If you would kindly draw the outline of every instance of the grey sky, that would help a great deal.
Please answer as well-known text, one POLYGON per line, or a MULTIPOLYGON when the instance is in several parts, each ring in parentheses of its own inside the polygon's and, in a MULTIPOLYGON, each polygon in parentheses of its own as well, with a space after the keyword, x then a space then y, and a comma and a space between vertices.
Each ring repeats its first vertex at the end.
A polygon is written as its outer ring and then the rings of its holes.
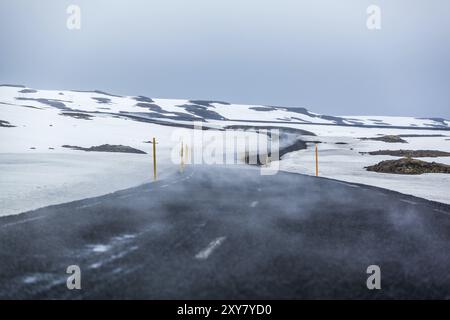
POLYGON ((122 94, 137 94, 163 98, 190 98, 223 100, 238 103, 295 106, 304 106, 315 112, 337 115, 403 115, 450 118, 450 1, 445 0, 152 0, 0 0, 0 83, 15 83, 43 89, 100 89, 122 94), (80 5, 82 13, 82 28, 78 32, 66 29, 66 9, 69 4, 80 5), (372 3, 382 8, 382 31, 369 31, 366 27, 366 9, 372 3))

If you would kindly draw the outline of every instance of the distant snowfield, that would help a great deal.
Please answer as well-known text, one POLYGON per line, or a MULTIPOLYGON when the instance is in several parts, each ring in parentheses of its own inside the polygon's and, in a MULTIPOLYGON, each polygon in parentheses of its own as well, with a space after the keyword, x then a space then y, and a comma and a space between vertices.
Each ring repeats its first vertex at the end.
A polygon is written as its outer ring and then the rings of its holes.
MULTIPOLYGON (((138 97, 121 97, 99 92, 52 91, 0 85, 0 119, 15 127, 0 126, 0 216, 15 214, 45 206, 97 196, 146 183, 152 181, 152 145, 148 142, 153 136, 157 138, 158 174, 160 180, 178 171, 179 166, 170 159, 179 148, 180 138, 174 135, 180 125, 192 125, 192 121, 203 120, 206 127, 219 128, 231 125, 268 126, 291 127, 313 132, 317 136, 300 136, 301 140, 320 141, 319 150, 320 175, 344 181, 372 185, 432 200, 450 204, 450 174, 428 174, 417 176, 396 175, 367 172, 364 167, 395 157, 363 155, 359 153, 384 149, 430 149, 450 152, 450 140, 449 122, 442 119, 417 119, 409 117, 334 117, 322 116, 303 109, 279 108, 260 106, 230 105, 222 102, 157 99, 138 97), (61 147, 65 145, 88 147, 103 144, 125 145, 147 152, 147 154, 131 154, 76 151, 61 147), (442 135, 446 137, 404 137, 408 144, 362 140, 358 139, 388 134, 442 135)), ((312 143, 308 149, 290 153, 284 156, 280 162, 281 170, 311 175, 315 173, 312 143)), ((422 159, 450 164, 450 157, 422 159)), ((207 136, 218 131, 208 130, 203 132, 206 141, 213 141, 207 136)), ((235 132, 237 139, 243 138, 242 132, 235 132)), ((183 129, 188 133, 193 133, 192 129, 183 129)), ((226 153, 231 150, 225 144, 226 153)))
MULTIPOLYGON (((337 137, 322 135, 317 131, 318 135, 317 140, 322 141, 319 145, 319 171, 321 176, 354 183, 365 184, 395 191, 439 202, 450 204, 450 174, 442 174, 402 175, 369 172, 363 168, 388 159, 397 159, 399 157, 362 155, 358 152, 364 152, 382 150, 397 150, 401 149, 424 150, 432 149, 450 152, 450 141, 446 141, 444 137, 424 137, 402 138, 409 143, 387 143, 376 141, 362 141, 356 138, 364 136, 364 133, 358 130, 353 137, 345 136, 337 137), (348 145, 335 144, 337 142, 347 142, 348 145)), ((287 171, 314 175, 315 164, 312 150, 303 150, 286 155, 281 162, 281 169, 287 171)), ((450 165, 450 157, 440 157, 436 158, 419 158, 425 161, 433 161, 450 165)), ((392 130, 379 130, 383 134, 409 134, 411 130, 401 132, 392 130)), ((427 134, 437 134, 436 130, 427 134)))
POLYGON ((106 153, 92 153, 83 154, 55 153, 0 153, 0 162, 1 177, 0 186, 0 215, 7 215, 16 214, 46 206, 103 195, 115 191, 139 185, 151 181, 152 168, 149 161, 141 155, 123 154, 116 154, 112 157, 106 153))
POLYGON ((98 117, 93 120, 81 120, 64 116, 59 116, 57 111, 50 109, 43 110, 10 106, 0 106, 0 118, 18 126, 13 128, 0 128, 0 169, 2 173, 0 180, 0 215, 15 214, 45 206, 97 196, 138 185, 152 181, 153 176, 151 144, 144 142, 156 137, 158 144, 158 166, 161 174, 170 173, 169 157, 173 142, 170 142, 171 128, 151 124, 115 118, 98 117), (147 152, 148 154, 107 153, 77 151, 61 147, 63 145, 72 145, 86 147, 102 144, 123 144, 147 152))

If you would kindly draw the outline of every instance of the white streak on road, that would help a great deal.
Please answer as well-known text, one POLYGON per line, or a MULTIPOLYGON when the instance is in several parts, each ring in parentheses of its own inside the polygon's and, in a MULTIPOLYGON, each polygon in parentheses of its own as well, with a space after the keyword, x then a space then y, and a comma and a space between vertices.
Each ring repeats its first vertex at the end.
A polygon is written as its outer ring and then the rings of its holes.
POLYGON ((347 183, 339 181, 334 181, 337 183, 350 187, 355 188, 359 188, 360 186, 347 183))
POLYGON ((104 245, 101 244, 97 245, 91 245, 89 246, 92 251, 96 253, 103 253, 111 249, 111 246, 107 245, 104 245))
POLYGON ((79 209, 82 209, 92 207, 103 203, 100 201, 96 202, 95 202, 91 204, 81 205, 83 206, 76 207, 77 211, 79 209))
POLYGON ((407 203, 413 205, 417 205, 417 203, 416 202, 404 199, 401 199, 399 200, 405 203, 407 203))
POLYGON ((255 207, 257 206, 258 202, 259 201, 253 201, 250 205, 250 207, 254 208, 255 207))
POLYGON ((209 243, 209 244, 206 248, 199 252, 195 257, 197 259, 202 260, 206 260, 212 253, 212 252, 220 246, 226 238, 227 237, 220 237, 209 243))
POLYGON ((27 219, 20 221, 9 223, 5 224, 1 226, 2 228, 12 226, 21 224, 37 220, 45 218, 45 216, 38 216, 40 217, 36 217, 27 219))
POLYGON ((125 199, 131 197, 131 195, 121 195, 116 198, 122 199, 125 199))
POLYGON ((433 211, 444 214, 449 215, 450 215, 450 213, 439 209, 433 209, 433 211))

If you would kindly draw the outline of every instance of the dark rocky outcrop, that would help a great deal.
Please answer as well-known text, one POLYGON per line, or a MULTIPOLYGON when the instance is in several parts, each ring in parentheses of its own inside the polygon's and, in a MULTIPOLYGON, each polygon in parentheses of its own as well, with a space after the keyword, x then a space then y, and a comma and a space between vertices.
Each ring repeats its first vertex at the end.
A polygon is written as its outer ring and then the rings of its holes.
POLYGON ((80 147, 78 146, 64 145, 61 147, 68 148, 74 150, 79 150, 89 152, 110 152, 125 153, 146 154, 144 151, 127 146, 121 145, 116 145, 102 144, 104 145, 97 146, 93 146, 89 148, 80 147))
POLYGON ((360 138, 361 140, 365 140, 380 141, 388 143, 407 143, 407 141, 406 141, 399 136, 395 135, 385 135, 380 137, 366 138, 360 138))
POLYGON ((200 105, 207 107, 215 107, 211 104, 215 103, 217 104, 230 105, 230 103, 221 101, 209 100, 189 100, 189 101, 191 104, 200 105))
POLYGON ((63 112, 59 115, 72 117, 76 119, 87 120, 92 120, 92 119, 94 116, 84 113, 76 112, 63 112))
POLYGON ((22 89, 24 90, 20 90, 19 93, 37 93, 37 90, 31 89, 22 89))
POLYGON ((440 151, 436 150, 380 150, 378 151, 367 152, 363 152, 360 154, 381 155, 385 155, 403 157, 410 157, 408 158, 417 157, 445 157, 450 156, 449 152, 440 151))
POLYGON ((412 138, 410 137, 446 137, 445 135, 439 134, 399 134, 398 136, 403 138, 404 137, 408 138, 408 137, 412 138))
POLYGON ((0 127, 4 127, 9 128, 15 127, 15 126, 11 124, 7 121, 3 120, 0 120, 0 127))
POLYGON ((72 102, 70 101, 66 101, 55 99, 35 98, 31 98, 17 97, 14 99, 21 101, 36 101, 49 106, 57 108, 63 110, 70 110, 69 107, 68 109, 64 103, 65 102, 72 102))
POLYGON ((420 160, 409 158, 402 158, 397 160, 389 160, 383 161, 377 164, 372 166, 366 167, 367 171, 372 171, 382 173, 403 174, 412 175, 416 175, 426 173, 450 173, 450 166, 434 162, 427 162, 420 160))
POLYGON ((148 97, 142 96, 136 96, 138 97, 133 97, 133 99, 139 102, 149 103, 153 103, 154 101, 154 100, 148 97))
POLYGON ((97 103, 102 104, 109 104, 111 103, 111 99, 107 98, 99 97, 92 97, 93 100, 97 101, 97 103))
POLYGON ((188 104, 184 105, 180 105, 179 107, 183 108, 188 112, 196 116, 204 119, 221 120, 226 120, 226 118, 222 116, 218 113, 214 111, 209 109, 206 106, 197 104, 188 104))

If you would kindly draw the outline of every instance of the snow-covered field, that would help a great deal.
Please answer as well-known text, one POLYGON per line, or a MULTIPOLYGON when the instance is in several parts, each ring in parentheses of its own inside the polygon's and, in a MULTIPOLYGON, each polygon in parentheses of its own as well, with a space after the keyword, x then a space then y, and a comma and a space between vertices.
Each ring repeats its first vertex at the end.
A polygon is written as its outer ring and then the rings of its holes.
MULTIPOLYGON (((376 186, 431 200, 450 204, 450 174, 405 175, 370 172, 363 168, 386 160, 399 158, 394 156, 359 154, 365 152, 381 150, 397 150, 401 149, 424 150, 438 150, 450 152, 450 142, 447 137, 420 137, 402 138, 409 143, 387 143, 379 141, 361 140, 357 138, 369 136, 362 127, 350 134, 332 136, 320 130, 321 128, 315 128, 310 131, 317 133, 316 139, 322 142, 319 146, 319 166, 320 176, 351 182, 376 186), (336 144, 336 142, 349 143, 346 145, 336 144)), ((305 173, 310 175, 314 174, 315 162, 312 149, 294 152, 285 156, 281 162, 281 169, 287 171, 305 173)), ((390 130, 371 129, 373 135, 377 131, 381 134, 408 134, 411 130, 390 130)), ((450 165, 450 157, 439 157, 435 158, 419 158, 425 161, 433 161, 450 165)), ((425 131, 418 134, 437 134, 437 131, 429 132, 425 131)), ((449 132, 442 132, 443 135, 449 132)))
MULTIPOLYGON (((273 126, 297 128, 313 132, 317 136, 301 136, 302 140, 319 141, 320 175, 345 181, 373 185, 441 202, 450 203, 450 176, 445 174, 426 174, 418 176, 383 174, 366 171, 363 167, 396 157, 363 155, 359 153, 384 149, 430 149, 450 152, 450 123, 443 119, 417 119, 410 117, 379 117, 375 116, 341 117, 325 116, 310 112, 305 109, 259 106, 231 105, 223 102, 157 99, 138 97, 117 96, 101 92, 85 92, 38 90, 14 86, 0 86, 0 216, 16 214, 48 205, 96 196, 152 181, 152 145, 147 142, 155 136, 157 140, 158 174, 161 179, 179 170, 178 164, 172 159, 179 149, 180 137, 180 126, 191 126, 193 121, 203 121, 203 126, 220 129, 230 125, 273 126), (136 154, 80 151, 61 147, 66 144, 87 148, 104 144, 123 145, 142 150, 148 154, 136 154), (364 137, 374 137, 389 134, 443 135, 446 137, 404 137, 408 143, 390 143, 358 139, 364 137)), ((315 174, 312 143, 309 148, 285 155, 280 162, 280 169, 305 174, 315 174)), ((202 131, 204 141, 214 142, 215 130, 202 131)), ((450 158, 441 157, 423 160, 450 164, 450 158)), ((244 139, 244 133, 235 131, 236 139, 244 139)), ((224 152, 230 152, 229 146, 224 145, 224 152)), ((192 135, 193 129, 182 129, 192 135)), ((193 145, 199 141, 189 141, 193 145)))

